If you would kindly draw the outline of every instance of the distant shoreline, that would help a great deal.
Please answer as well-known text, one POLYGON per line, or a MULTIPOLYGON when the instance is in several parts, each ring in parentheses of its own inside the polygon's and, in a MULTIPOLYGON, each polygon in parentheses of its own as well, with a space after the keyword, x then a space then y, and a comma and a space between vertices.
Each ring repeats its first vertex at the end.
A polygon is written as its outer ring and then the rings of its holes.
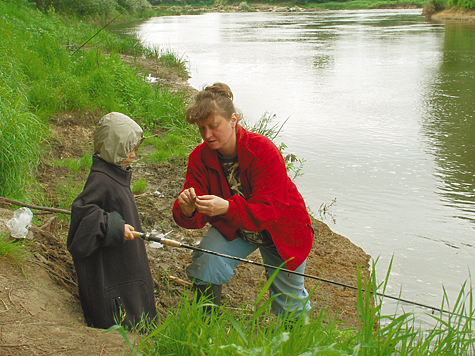
POLYGON ((431 15, 431 19, 439 21, 452 21, 475 22, 475 10, 470 10, 450 9, 446 9, 435 13, 431 15))

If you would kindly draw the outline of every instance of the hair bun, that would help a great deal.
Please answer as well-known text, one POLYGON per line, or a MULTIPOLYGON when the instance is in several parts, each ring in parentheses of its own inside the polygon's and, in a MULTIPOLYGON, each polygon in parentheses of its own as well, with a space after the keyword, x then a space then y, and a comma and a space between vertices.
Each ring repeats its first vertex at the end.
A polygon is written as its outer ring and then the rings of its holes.
POLYGON ((229 86, 223 83, 214 83, 213 85, 205 87, 204 91, 209 91, 219 95, 221 95, 230 99, 233 100, 233 94, 229 86))

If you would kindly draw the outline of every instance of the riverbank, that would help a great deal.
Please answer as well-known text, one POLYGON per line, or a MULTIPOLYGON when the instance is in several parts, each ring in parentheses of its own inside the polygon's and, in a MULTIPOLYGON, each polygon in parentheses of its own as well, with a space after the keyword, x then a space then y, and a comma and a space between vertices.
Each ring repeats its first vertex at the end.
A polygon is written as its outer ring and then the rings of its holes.
POLYGON ((468 10, 464 10, 452 8, 453 9, 445 9, 441 11, 435 13, 431 15, 431 20, 442 21, 462 21, 475 22, 475 9, 468 10))
POLYGON ((312 6, 306 5, 299 6, 292 3, 250 3, 244 2, 224 5, 218 4, 203 7, 199 6, 194 7, 189 5, 183 6, 155 6, 154 9, 160 13, 167 13, 174 12, 178 14, 196 14, 212 12, 232 13, 233 12, 310 12, 322 12, 332 10, 347 10, 370 9, 413 9, 422 8, 424 4, 420 1, 408 2, 378 2, 376 3, 360 1, 350 1, 352 2, 332 3, 324 3, 312 6))

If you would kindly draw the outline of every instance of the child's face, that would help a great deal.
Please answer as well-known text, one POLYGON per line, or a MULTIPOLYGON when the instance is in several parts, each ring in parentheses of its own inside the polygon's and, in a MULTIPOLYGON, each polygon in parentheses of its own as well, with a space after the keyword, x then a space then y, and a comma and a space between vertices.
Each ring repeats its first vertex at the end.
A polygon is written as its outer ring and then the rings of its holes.
POLYGON ((126 159, 122 162, 122 166, 125 166, 131 162, 136 156, 136 152, 138 149, 140 145, 140 143, 134 147, 134 148, 128 155, 126 159))

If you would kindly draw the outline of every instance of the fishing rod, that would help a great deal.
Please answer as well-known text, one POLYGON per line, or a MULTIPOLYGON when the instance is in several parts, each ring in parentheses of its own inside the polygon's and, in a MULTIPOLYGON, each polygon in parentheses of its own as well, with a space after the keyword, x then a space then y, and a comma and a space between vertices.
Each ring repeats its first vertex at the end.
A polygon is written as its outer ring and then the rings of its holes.
MULTIPOLYGON (((121 12, 109 22, 98 31, 73 52, 70 56, 71 57, 82 48, 91 40, 114 21, 126 11, 125 7, 121 12)), ((137 0, 135 3, 130 6, 131 7, 135 6, 140 0, 137 0)))
MULTIPOLYGON (((167 239, 163 237, 172 232, 170 231, 164 235, 158 237, 156 234, 133 231, 134 238, 140 238, 147 241, 156 242, 172 247, 185 248, 190 250, 202 252, 243 262, 267 268, 278 269, 281 271, 293 274, 331 284, 355 290, 358 290, 358 287, 335 281, 290 270, 285 268, 281 268, 267 264, 224 254, 197 247, 190 246, 174 240, 167 239)), ((378 292, 371 292, 372 294, 406 303, 444 313, 475 320, 474 318, 469 317, 451 312, 443 309, 397 297, 378 292)), ((361 287, 362 292, 366 290, 361 287)))

